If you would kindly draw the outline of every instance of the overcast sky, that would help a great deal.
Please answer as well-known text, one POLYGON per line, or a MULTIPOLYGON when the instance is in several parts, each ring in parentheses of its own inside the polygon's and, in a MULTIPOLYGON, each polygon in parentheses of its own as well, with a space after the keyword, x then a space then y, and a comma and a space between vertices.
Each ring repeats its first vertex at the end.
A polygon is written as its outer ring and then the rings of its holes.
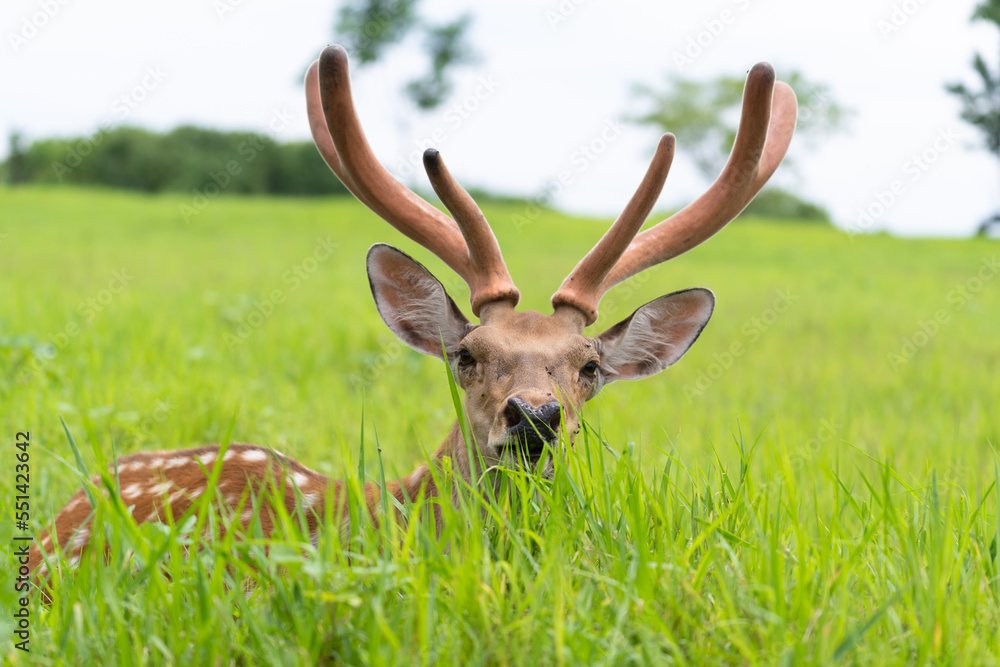
MULTIPOLYGON (((857 227, 860 209, 870 211, 862 226, 910 235, 967 235, 1000 204, 1000 170, 974 130, 960 121, 957 101, 943 90, 946 82, 971 78, 970 60, 977 49, 994 64, 1000 51, 996 29, 968 22, 975 0, 847 0, 837 3, 784 0, 712 0, 700 3, 623 1, 426 0, 425 15, 448 19, 467 9, 475 15, 471 38, 482 58, 461 72, 453 99, 436 112, 417 114, 397 94, 409 74, 420 70, 418 44, 410 45, 379 66, 354 73, 355 102, 377 156, 410 184, 426 182, 408 166, 431 136, 462 184, 527 195, 539 193, 562 171, 570 170, 570 182, 552 203, 563 209, 594 215, 616 216, 640 180, 658 136, 653 130, 624 122, 641 108, 630 92, 635 83, 656 84, 671 72, 700 77, 742 74, 757 61, 770 61, 779 72, 798 68, 808 79, 828 84, 837 102, 855 111, 848 130, 801 154, 793 141, 796 169, 780 170, 775 180, 826 206, 842 226, 857 227), (605 148, 592 159, 581 159, 578 150, 603 136, 605 148)), ((262 131, 276 118, 292 117, 275 135, 280 139, 309 138, 300 80, 305 67, 331 39, 336 4, 330 1, 190 0, 157 3, 113 0, 3 0, 0 22, 4 37, 0 51, 3 103, 0 107, 0 133, 19 129, 29 138, 90 133, 100 127, 124 122, 162 130, 184 123, 262 131)), ((660 202, 662 209, 687 203, 708 186, 679 152, 660 202)))

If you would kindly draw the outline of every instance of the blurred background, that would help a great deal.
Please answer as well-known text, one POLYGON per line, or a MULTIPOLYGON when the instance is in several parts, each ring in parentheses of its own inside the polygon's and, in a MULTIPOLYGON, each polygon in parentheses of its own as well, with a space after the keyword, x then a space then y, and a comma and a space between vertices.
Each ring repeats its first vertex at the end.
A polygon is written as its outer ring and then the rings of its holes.
POLYGON ((787 165, 777 172, 765 212, 829 220, 846 230, 916 236, 967 236, 978 233, 1000 206, 996 3, 987 3, 974 21, 975 0, 949 2, 848 0, 835 7, 784 0, 722 0, 705 3, 597 2, 582 0, 479 2, 448 0, 305 1, 221 0, 151 4, 108 0, 10 0, 0 12, 4 36, 0 65, 6 102, 0 109, 5 181, 101 183, 151 192, 188 192, 204 184, 206 163, 223 162, 251 132, 278 146, 228 186, 231 192, 320 194, 343 192, 318 162, 309 141, 301 81, 305 68, 327 43, 341 42, 351 51, 356 104, 375 152, 389 169, 412 187, 426 186, 418 158, 424 146, 437 146, 465 186, 500 196, 528 198, 575 214, 615 216, 642 175, 659 131, 677 133, 679 153, 660 204, 676 209, 701 193, 726 157, 743 75, 757 61, 768 60, 799 92, 802 122, 787 165), (978 72, 972 62, 976 53, 985 54, 978 72), (571 182, 553 186, 565 170, 571 182))

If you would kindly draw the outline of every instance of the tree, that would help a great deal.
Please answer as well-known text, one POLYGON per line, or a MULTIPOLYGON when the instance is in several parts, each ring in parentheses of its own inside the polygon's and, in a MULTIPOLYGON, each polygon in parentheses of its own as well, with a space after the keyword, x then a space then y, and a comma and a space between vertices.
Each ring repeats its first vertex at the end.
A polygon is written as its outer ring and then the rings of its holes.
MULTIPOLYGON (((688 153, 704 176, 711 179, 720 172, 730 152, 737 131, 744 79, 735 77, 720 77, 705 83, 674 75, 668 77, 663 89, 657 90, 645 85, 636 86, 635 95, 648 102, 649 111, 633 119, 636 123, 655 126, 661 131, 672 131, 679 136, 678 148, 688 153)), ((796 129, 797 144, 811 146, 823 135, 842 129, 849 115, 848 111, 836 103, 825 85, 808 82, 800 72, 794 71, 781 79, 790 84, 799 99, 799 114, 796 129)))
MULTIPOLYGON (((946 85, 946 90, 960 98, 962 105, 961 118, 982 132, 986 148, 1000 159, 1000 65, 994 74, 981 54, 975 53, 973 59, 972 66, 981 83, 981 89, 975 90, 960 82, 946 85)), ((984 0, 973 12, 972 21, 981 20, 987 21, 1000 28, 1000 0, 984 0)), ((982 223, 979 234, 985 235, 991 226, 1000 224, 1000 213, 982 223)))
POLYGON ((418 0, 346 0, 338 13, 335 29, 335 40, 346 48, 355 60, 357 67, 363 67, 382 59, 391 47, 402 42, 410 35, 422 33, 425 50, 429 61, 427 73, 408 82, 403 88, 404 92, 419 109, 428 110, 441 105, 452 91, 453 85, 450 75, 454 68, 475 60, 475 52, 467 43, 467 33, 472 17, 467 14, 447 23, 435 25, 422 20, 417 13, 418 0))
POLYGON ((16 131, 12 131, 9 135, 8 140, 9 146, 8 157, 5 163, 6 180, 11 184, 17 184, 26 181, 25 159, 24 155, 25 149, 23 145, 22 137, 20 133, 16 131))
POLYGON ((60 183, 121 188, 153 193, 172 191, 204 198, 206 192, 212 197, 223 193, 295 195, 348 194, 346 188, 336 179, 329 177, 326 165, 312 142, 278 143, 271 135, 249 132, 224 132, 184 125, 165 134, 127 126, 101 130, 89 136, 36 140, 23 149, 17 144, 0 170, 27 183, 60 183))
MULTIPOLYGON (((644 84, 635 87, 635 95, 648 104, 648 111, 632 119, 636 123, 655 126, 661 132, 670 131, 678 135, 678 148, 690 156, 701 173, 708 179, 714 178, 723 168, 735 139, 740 113, 744 79, 736 77, 721 77, 708 81, 698 81, 671 74, 660 91, 644 84)), ((825 85, 808 82, 800 72, 794 71, 780 78, 791 85, 799 100, 799 112, 796 129, 796 146, 813 147, 819 138, 842 128, 850 112, 836 103, 825 85)), ((830 222, 829 214, 820 206, 802 200, 790 192, 771 186, 760 193, 743 212, 747 215, 802 221, 830 222)))

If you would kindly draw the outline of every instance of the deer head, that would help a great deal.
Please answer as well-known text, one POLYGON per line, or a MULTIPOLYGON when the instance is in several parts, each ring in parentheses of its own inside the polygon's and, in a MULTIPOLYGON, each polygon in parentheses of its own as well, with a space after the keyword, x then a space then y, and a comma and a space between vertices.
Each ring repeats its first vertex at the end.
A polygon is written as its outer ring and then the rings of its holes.
POLYGON ((674 154, 675 136, 666 134, 660 139, 648 171, 623 212, 589 254, 585 256, 552 296, 552 314, 514 310, 520 296, 506 267, 496 239, 477 204, 453 178, 436 150, 425 151, 424 164, 434 191, 451 214, 451 218, 399 183, 378 163, 366 140, 352 102, 347 54, 340 46, 329 46, 309 70, 306 81, 309 118, 314 141, 329 167, 358 199, 400 231, 438 256, 470 285, 471 310, 480 323, 469 322, 432 273, 404 253, 383 243, 370 248, 367 265, 372 292, 381 317, 398 337, 416 351, 447 360, 465 394, 465 407, 475 445, 485 462, 494 462, 512 447, 525 448, 529 456, 538 457, 544 443, 553 441, 560 429, 572 434, 578 430, 580 407, 611 381, 639 379, 660 372, 678 361, 699 336, 713 312, 714 294, 698 287, 668 294, 638 308, 632 315, 595 337, 584 336, 584 329, 597 320, 600 297, 615 284, 693 248, 727 224, 750 202, 781 162, 793 134, 797 110, 794 93, 785 83, 775 81, 773 69, 764 62, 748 72, 740 124, 733 151, 722 173, 706 193, 678 213, 639 234, 661 191, 674 154))

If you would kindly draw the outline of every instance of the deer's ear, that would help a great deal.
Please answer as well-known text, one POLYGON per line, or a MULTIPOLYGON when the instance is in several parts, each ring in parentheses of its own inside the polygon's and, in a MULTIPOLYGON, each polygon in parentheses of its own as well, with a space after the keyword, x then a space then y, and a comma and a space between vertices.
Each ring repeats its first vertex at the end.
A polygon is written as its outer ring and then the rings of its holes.
POLYGON ((413 349, 421 353, 442 358, 442 340, 449 357, 455 352, 458 344, 473 327, 446 292, 442 284, 422 265, 401 251, 386 244, 376 244, 370 248, 367 258, 367 269, 371 290, 380 316, 397 337, 413 349))
POLYGON ((715 299, 711 290, 694 288, 665 295, 638 308, 631 316, 607 330, 596 338, 606 382, 640 379, 657 373, 676 363, 696 340, 712 315, 715 299))

